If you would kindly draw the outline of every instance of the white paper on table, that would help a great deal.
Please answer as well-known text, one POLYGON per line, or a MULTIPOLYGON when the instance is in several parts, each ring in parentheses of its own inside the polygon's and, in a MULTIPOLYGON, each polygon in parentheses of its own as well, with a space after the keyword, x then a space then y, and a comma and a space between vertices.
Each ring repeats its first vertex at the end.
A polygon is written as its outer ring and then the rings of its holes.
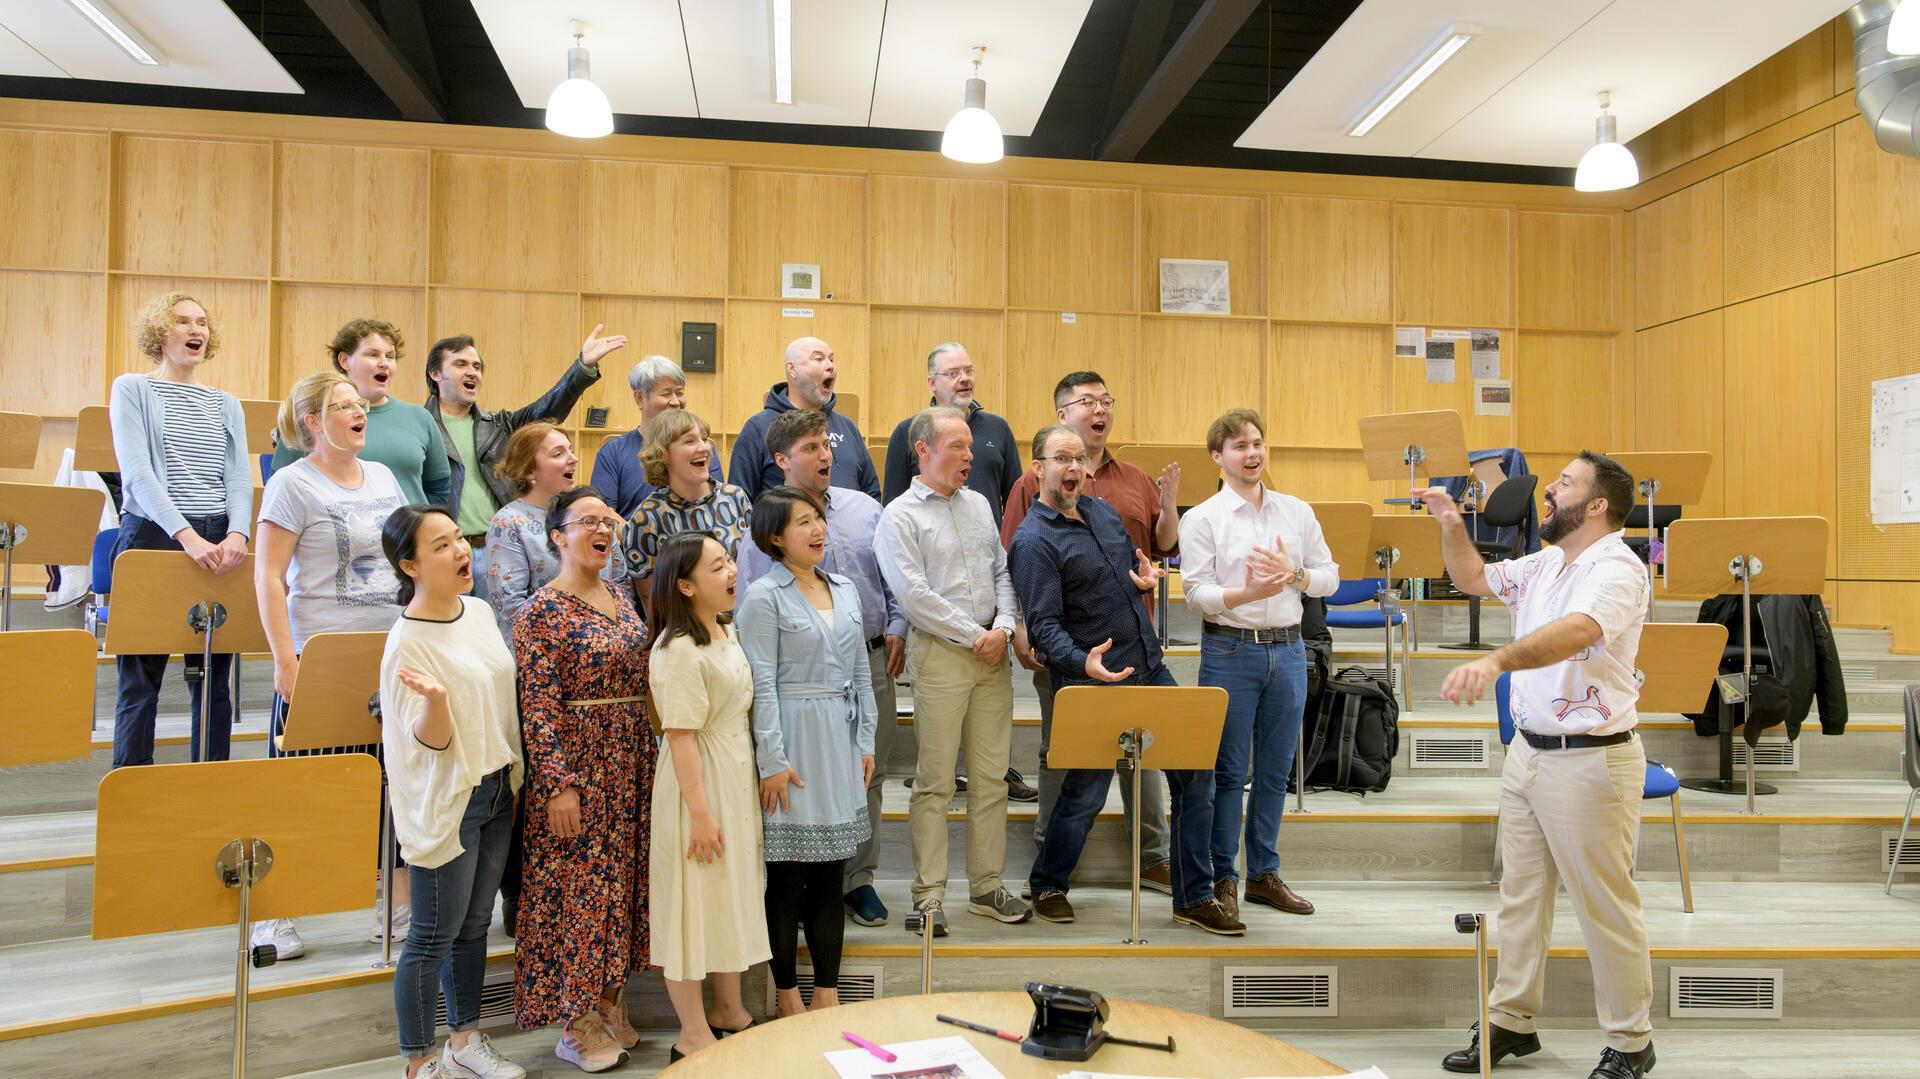
POLYGON ((887 1079, 911 1076, 915 1079, 1004 1079, 1004 1075, 981 1055, 978 1050, 963 1037, 952 1036, 942 1038, 887 1044, 882 1047, 899 1057, 893 1062, 882 1061, 863 1048, 826 1052, 825 1057, 841 1079, 887 1079))
MULTIPOLYGON (((1062 1074, 1061 1079, 1156 1079, 1156 1077, 1139 1076, 1087 1071, 1076 1071, 1062 1074)), ((1339 1077, 1328 1077, 1328 1079, 1389 1079, 1386 1075, 1376 1067, 1371 1067, 1363 1071, 1348 1073, 1339 1077)), ((1257 1077, 1257 1079, 1286 1079, 1286 1077, 1257 1077)))
POLYGON ((1396 327, 1394 337, 1394 357, 1399 358, 1417 359, 1422 358, 1426 336, 1426 327, 1396 327))
POLYGON ((1497 329, 1472 329, 1471 334, 1472 377, 1477 380, 1491 380, 1501 378, 1501 332, 1497 329))
POLYGON ((1872 521, 1876 525, 1920 523, 1920 374, 1876 381, 1872 385, 1872 404, 1870 420, 1870 491, 1872 521))

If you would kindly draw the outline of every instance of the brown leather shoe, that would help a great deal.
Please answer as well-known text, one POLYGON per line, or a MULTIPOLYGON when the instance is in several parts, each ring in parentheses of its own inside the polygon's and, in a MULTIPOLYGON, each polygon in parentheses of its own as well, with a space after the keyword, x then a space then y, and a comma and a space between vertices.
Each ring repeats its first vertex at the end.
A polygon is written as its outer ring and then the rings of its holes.
POLYGON ((1222 878, 1215 881, 1213 888, 1215 899, 1229 915, 1237 919, 1240 913, 1238 891, 1238 882, 1232 878, 1222 878))
POLYGON ((1169 861, 1163 861, 1141 869, 1140 876, 1141 887, 1172 895, 1171 868, 1169 861))
POLYGON ((1246 927, 1238 918, 1228 914, 1217 901, 1211 900, 1197 906, 1184 908, 1176 907, 1172 913, 1174 922, 1194 926, 1218 935, 1245 935, 1246 927))
POLYGON ((1265 875, 1248 880, 1245 889, 1245 897, 1248 902, 1263 904, 1286 913, 1308 915, 1314 912, 1314 905, 1300 896, 1275 875, 1265 875))

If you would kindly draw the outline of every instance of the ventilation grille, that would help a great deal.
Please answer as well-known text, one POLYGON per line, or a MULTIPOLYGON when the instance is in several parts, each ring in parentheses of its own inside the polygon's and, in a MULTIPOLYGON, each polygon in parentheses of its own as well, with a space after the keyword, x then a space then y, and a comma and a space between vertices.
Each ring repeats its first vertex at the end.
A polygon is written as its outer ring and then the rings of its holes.
POLYGON ((1301 1016, 1334 1017, 1338 1015, 1337 967, 1226 967, 1225 972, 1225 1017, 1288 1017, 1301 1016))
POLYGON ((1783 969, 1731 968, 1697 968, 1676 966, 1670 968, 1670 1018, 1780 1019, 1783 1015, 1784 979, 1783 969))
MULTIPOLYGON (((876 966, 843 966, 839 976, 839 998, 844 1005, 877 999, 882 996, 883 968, 876 966)), ((796 967, 796 982, 804 1003, 811 1006, 814 987, 814 972, 810 964, 796 967)), ((767 982, 767 1012, 773 1014, 775 1002, 775 988, 770 978, 767 982)))
MULTIPOLYGON (((512 1023, 515 1015, 515 970, 510 966, 488 973, 483 982, 478 1026, 484 1028, 512 1023)), ((443 997, 436 1006, 435 1021, 437 1036, 444 1036, 450 1033, 446 1008, 446 1002, 443 997)))
POLYGON ((1843 663, 1841 667, 1842 677, 1848 685, 1865 682, 1881 680, 1880 668, 1874 664, 1861 664, 1849 665, 1843 663))
POLYGON ((1410 735, 1410 764, 1414 768, 1451 769, 1477 768, 1484 769, 1488 764, 1489 740, 1484 736, 1422 733, 1416 732, 1410 735))
MULTIPOLYGON (((1799 742, 1778 738, 1764 738, 1751 749, 1755 771, 1800 772, 1799 742)), ((1744 738, 1736 738, 1733 742, 1733 764, 1736 769, 1745 769, 1750 749, 1744 738)))
POLYGON ((1920 872, 1920 830, 1910 830, 1903 845, 1900 841, 1900 830, 1886 830, 1881 833, 1881 870, 1892 870, 1897 866, 1901 872, 1920 872))

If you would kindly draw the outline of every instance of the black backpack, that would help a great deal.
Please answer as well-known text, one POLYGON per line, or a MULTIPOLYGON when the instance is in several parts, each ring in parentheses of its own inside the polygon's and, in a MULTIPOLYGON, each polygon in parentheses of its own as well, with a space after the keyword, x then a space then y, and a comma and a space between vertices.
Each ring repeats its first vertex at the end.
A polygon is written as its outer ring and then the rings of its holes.
POLYGON ((1302 736, 1306 782, 1309 788, 1362 794, 1384 790, 1390 779, 1392 763, 1398 748, 1398 703, 1387 682, 1361 666, 1344 667, 1327 680, 1318 696, 1317 707, 1307 711, 1302 736))

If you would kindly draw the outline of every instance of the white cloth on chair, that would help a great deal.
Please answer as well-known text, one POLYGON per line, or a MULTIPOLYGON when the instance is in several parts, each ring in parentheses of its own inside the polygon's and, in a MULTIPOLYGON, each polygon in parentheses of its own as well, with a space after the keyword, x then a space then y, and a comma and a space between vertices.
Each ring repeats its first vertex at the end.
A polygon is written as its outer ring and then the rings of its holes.
MULTIPOLYGON (((97 472, 74 469, 74 449, 64 449, 53 484, 57 486, 89 488, 99 491, 106 497, 98 530, 103 531, 116 527, 118 519, 114 509, 112 493, 97 472)), ((43 606, 49 611, 63 609, 83 601, 91 592, 91 562, 83 564, 59 566, 59 588, 48 590, 43 606)))

